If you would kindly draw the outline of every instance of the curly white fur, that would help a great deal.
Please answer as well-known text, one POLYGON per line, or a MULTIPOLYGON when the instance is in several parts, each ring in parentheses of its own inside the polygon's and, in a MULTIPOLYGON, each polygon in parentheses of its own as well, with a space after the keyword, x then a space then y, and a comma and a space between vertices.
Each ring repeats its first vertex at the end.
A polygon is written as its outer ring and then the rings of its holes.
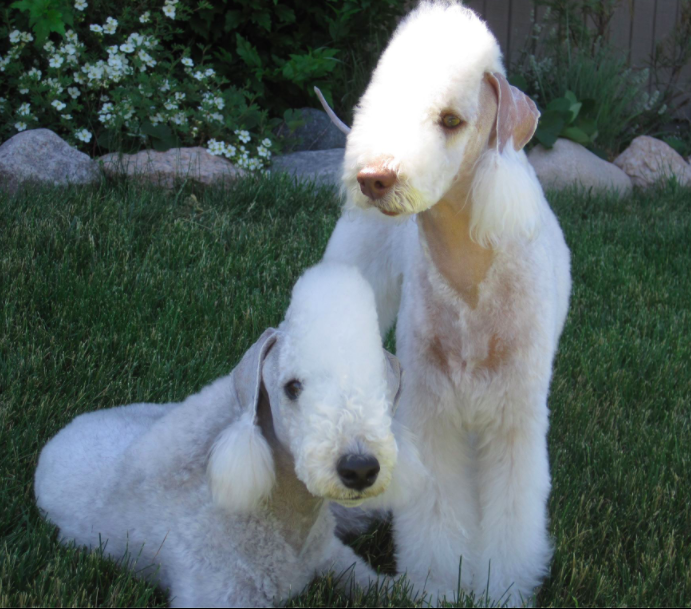
POLYGON ((42 451, 34 479, 37 504, 60 529, 60 540, 94 548, 102 544, 110 557, 137 556, 137 570, 160 564, 155 579, 170 590, 173 606, 264 606, 282 602, 304 588, 317 573, 333 569, 344 576, 337 581, 348 589, 354 582, 364 586, 377 578, 371 569, 335 537, 328 499, 352 506, 384 494, 391 482, 399 454, 415 456, 404 436, 398 443, 391 430, 391 410, 401 382, 398 361, 382 349, 372 289, 353 267, 325 263, 306 272, 296 285, 288 314, 278 330, 267 330, 231 373, 179 403, 130 405, 81 415, 54 437, 42 451), (338 479, 337 459, 347 453, 364 453, 376 456, 382 469, 374 485, 359 491, 347 487, 338 479), (291 380, 300 380, 304 391, 292 400, 284 389, 291 380))
POLYGON ((569 252, 557 221, 521 148, 533 133, 538 115, 533 103, 506 82, 499 46, 487 27, 473 12, 452 1, 424 2, 398 27, 355 111, 353 127, 347 139, 343 180, 346 207, 326 249, 325 260, 355 263, 374 288, 382 334, 396 321, 397 354, 407 373, 396 419, 415 432, 422 460, 429 473, 394 509, 394 530, 398 567, 418 586, 436 598, 456 596, 459 587, 495 603, 518 605, 529 601, 548 570, 551 546, 547 531, 546 503, 550 487, 546 437, 548 426, 547 400, 553 360, 567 313, 570 290, 569 252), (370 198, 358 182, 358 175, 374 175, 382 169, 393 170, 396 182, 381 198, 370 198), (448 132, 441 118, 448 112, 462 119, 460 128, 448 132))
POLYGON ((270 446, 253 420, 253 415, 246 414, 234 425, 229 426, 218 436, 211 450, 207 470, 211 492, 214 502, 230 511, 241 512, 250 512, 269 497, 275 483, 275 470, 270 446))

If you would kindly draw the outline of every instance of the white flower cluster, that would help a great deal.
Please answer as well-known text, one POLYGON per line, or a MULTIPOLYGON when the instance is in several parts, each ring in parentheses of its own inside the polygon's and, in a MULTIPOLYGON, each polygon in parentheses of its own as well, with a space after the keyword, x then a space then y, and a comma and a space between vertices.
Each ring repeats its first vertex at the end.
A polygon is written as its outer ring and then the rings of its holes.
POLYGON ((224 142, 215 140, 216 139, 210 139, 207 143, 207 151, 211 154, 217 156, 224 156, 229 159, 231 159, 236 156, 237 151, 236 147, 228 144, 224 142))
POLYGON ((114 107, 112 103, 106 101, 103 105, 98 112, 98 120, 106 126, 111 126, 114 122, 115 117, 113 113, 114 107))
POLYGON ((192 76, 196 79, 200 81, 204 81, 207 78, 211 77, 215 75, 215 71, 213 69, 209 68, 204 71, 199 70, 193 73, 192 76))
MULTIPOLYGON (((5 56, 0 56, 0 73, 16 63, 31 66, 23 73, 11 72, 9 99, 0 98, 0 132, 13 127, 18 131, 59 122, 63 130, 70 132, 74 141, 89 143, 104 129, 126 129, 128 136, 146 138, 141 131, 143 121, 168 125, 182 135, 197 141, 206 133, 214 133, 225 127, 228 111, 221 80, 212 68, 198 64, 184 52, 177 67, 170 50, 161 46, 152 33, 167 30, 159 27, 164 20, 179 18, 185 9, 181 0, 164 0, 163 13, 150 11, 128 16, 129 21, 108 17, 103 24, 91 23, 79 14, 74 26, 81 33, 94 32, 99 41, 95 49, 88 50, 75 31, 68 30, 60 42, 47 41, 38 50, 29 44, 35 39, 31 33, 14 29, 8 33, 9 43, 5 56), (138 30, 137 19, 140 24, 153 24, 149 30, 129 33, 125 30, 131 23, 138 30), (83 114, 95 107, 98 129, 85 128, 94 118, 83 114)), ((249 131, 237 130, 232 143, 208 139, 208 149, 213 154, 222 155, 248 171, 262 170, 269 164, 271 142, 267 139, 253 147, 249 131)), ((73 0, 74 11, 85 11, 89 5, 88 0, 73 0)))
MULTIPOLYGON (((223 156, 234 162, 238 166, 251 172, 262 170, 271 157, 271 153, 268 149, 273 143, 266 137, 257 148, 258 157, 250 157, 249 152, 244 145, 235 146, 222 141, 211 139, 207 142, 207 150, 210 154, 218 156, 223 156)), ((249 132, 243 130, 234 131, 243 144, 249 142, 251 138, 249 132)))
POLYGON ((74 134, 77 139, 86 143, 90 142, 92 138, 92 134, 86 129, 81 129, 77 131, 74 134))
POLYGON ((84 50, 84 46, 79 41, 77 34, 71 30, 67 30, 64 41, 57 48, 51 40, 44 44, 43 48, 49 55, 49 68, 59 69, 65 64, 75 66, 79 64, 79 54, 84 50))
POLYGON ((57 79, 52 78, 48 78, 43 82, 51 89, 51 93, 55 95, 60 95, 64 90, 60 83, 57 79))
POLYGON ((248 131, 244 130, 235 130, 234 132, 238 137, 239 140, 243 143, 248 143, 251 139, 250 133, 248 131))
POLYGON ((31 42, 35 39, 32 34, 28 32, 22 32, 16 29, 9 33, 9 39, 11 44, 15 45, 21 43, 27 43, 31 42))
POLYGON ((140 71, 146 71, 146 67, 152 68, 158 63, 144 50, 140 50, 138 53, 138 58, 142 61, 142 65, 140 67, 140 71))
POLYGON ((166 0, 163 9, 163 14, 167 17, 171 19, 175 19, 176 13, 176 7, 178 3, 178 0, 166 0))

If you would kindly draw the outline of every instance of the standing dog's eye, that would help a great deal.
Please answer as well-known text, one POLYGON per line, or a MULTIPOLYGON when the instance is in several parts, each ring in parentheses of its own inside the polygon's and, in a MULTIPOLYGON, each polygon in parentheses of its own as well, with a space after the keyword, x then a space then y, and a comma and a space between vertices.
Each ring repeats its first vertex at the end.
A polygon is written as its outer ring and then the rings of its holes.
POLYGON ((462 125, 464 121, 456 115, 448 113, 449 114, 444 114, 441 118, 441 122, 443 127, 449 129, 454 129, 462 125))
POLYGON ((285 384, 284 389, 285 393, 290 400, 296 400, 299 396, 302 391, 302 385, 299 381, 294 379, 285 384))

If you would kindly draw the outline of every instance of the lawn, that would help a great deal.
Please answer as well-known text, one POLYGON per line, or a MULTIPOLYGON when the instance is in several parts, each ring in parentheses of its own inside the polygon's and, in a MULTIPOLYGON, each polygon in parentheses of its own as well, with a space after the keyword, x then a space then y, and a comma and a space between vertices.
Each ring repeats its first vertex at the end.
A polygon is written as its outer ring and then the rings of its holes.
MULTIPOLYGON (((42 521, 33 501, 32 477, 40 448, 78 413, 138 401, 180 400, 231 369, 264 328, 280 322, 294 282, 305 268, 319 260, 339 213, 333 190, 294 186, 285 177, 242 180, 230 192, 182 190, 172 193, 136 188, 125 183, 78 190, 38 190, 16 198, 0 195, 0 455, 0 606, 165 606, 166 596, 100 557, 57 545, 55 529, 42 521)), ((691 191, 672 184, 622 200, 564 192, 551 198, 572 250, 574 287, 570 314, 561 343, 552 384, 550 446, 553 486, 549 507, 555 550, 551 573, 537 599, 540 606, 688 606, 691 602, 691 284, 691 191)), ((391 545, 385 528, 355 542, 358 548, 382 566, 391 565, 391 545)), ((315 583, 294 605, 345 604, 326 577, 315 583)), ((383 606, 408 603, 401 593, 395 598, 378 600, 383 606)))

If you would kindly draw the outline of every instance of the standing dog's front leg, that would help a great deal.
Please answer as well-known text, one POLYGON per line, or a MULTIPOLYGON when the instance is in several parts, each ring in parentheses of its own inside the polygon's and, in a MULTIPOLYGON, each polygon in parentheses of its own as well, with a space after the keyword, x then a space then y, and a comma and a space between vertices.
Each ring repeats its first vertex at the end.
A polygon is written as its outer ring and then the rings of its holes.
POLYGON ((480 434, 478 450, 478 473, 481 522, 478 534, 477 554, 479 559, 474 577, 474 586, 477 594, 501 605, 520 606, 533 603, 534 589, 547 573, 551 554, 551 544, 547 530, 546 504, 550 488, 550 478, 546 438, 548 423, 546 400, 542 399, 537 412, 511 403, 503 404, 504 415, 499 417, 496 425, 480 434))

